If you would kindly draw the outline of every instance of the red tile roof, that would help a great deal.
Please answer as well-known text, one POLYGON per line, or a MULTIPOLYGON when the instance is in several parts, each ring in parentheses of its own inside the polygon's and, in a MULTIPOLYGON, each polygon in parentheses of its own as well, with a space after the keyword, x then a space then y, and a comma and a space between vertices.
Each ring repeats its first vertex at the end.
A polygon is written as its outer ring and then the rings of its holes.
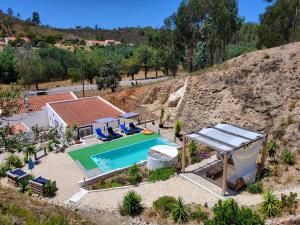
POLYGON ((12 128, 12 132, 15 134, 17 133, 21 133, 29 131, 29 128, 23 123, 20 123, 11 125, 9 126, 12 128))
POLYGON ((98 97, 91 97, 89 98, 85 98, 68 101, 51 103, 49 104, 52 108, 64 121, 68 126, 70 126, 75 123, 79 126, 87 125, 95 123, 95 120, 100 118, 111 117, 118 118, 123 112, 109 103, 102 99, 98 97))
MULTIPOLYGON (((28 109, 27 111, 33 112, 42 111, 43 108, 46 104, 47 103, 60 101, 76 99, 72 93, 63 93, 59 94, 46 95, 34 96, 30 96, 27 101, 28 101, 28 109)), ((19 113, 25 113, 26 111, 24 100, 20 100, 20 106, 19 113)))

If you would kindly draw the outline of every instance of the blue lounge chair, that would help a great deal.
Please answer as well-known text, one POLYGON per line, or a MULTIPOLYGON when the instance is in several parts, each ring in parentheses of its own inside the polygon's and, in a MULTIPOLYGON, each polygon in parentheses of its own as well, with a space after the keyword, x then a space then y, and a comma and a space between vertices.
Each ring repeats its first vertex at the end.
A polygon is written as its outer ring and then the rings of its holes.
POLYGON ((116 139, 122 137, 122 135, 118 134, 113 131, 112 127, 108 127, 107 130, 109 135, 114 139, 116 139))
POLYGON ((101 129, 100 128, 96 128, 96 132, 98 139, 102 140, 100 141, 105 141, 109 140, 109 137, 103 134, 101 129))
POLYGON ((137 133, 139 133, 144 129, 135 126, 134 123, 130 122, 129 125, 130 129, 134 130, 136 134, 137 133))
POLYGON ((121 131, 122 132, 126 134, 127 135, 129 135, 133 133, 132 130, 128 129, 125 125, 126 124, 121 124, 119 127, 121 131))

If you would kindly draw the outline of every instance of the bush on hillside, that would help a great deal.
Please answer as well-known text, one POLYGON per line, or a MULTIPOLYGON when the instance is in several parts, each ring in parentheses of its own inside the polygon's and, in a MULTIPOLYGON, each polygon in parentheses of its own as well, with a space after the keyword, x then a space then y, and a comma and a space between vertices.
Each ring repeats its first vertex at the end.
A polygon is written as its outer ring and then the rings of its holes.
POLYGON ((294 165, 295 163, 295 155, 293 153, 286 149, 287 150, 284 150, 281 156, 282 161, 286 164, 289 165, 294 165))
POLYGON ((154 208, 161 216, 166 217, 172 212, 172 208, 173 209, 176 202, 176 199, 174 197, 170 196, 163 196, 157 199, 157 200, 153 202, 153 206, 154 208))
POLYGON ((192 220, 196 220, 199 224, 202 221, 204 221, 208 219, 208 213, 204 211, 199 207, 195 210, 196 211, 191 212, 190 216, 192 220))
POLYGON ((213 208, 213 218, 204 222, 205 225, 226 225, 231 224, 242 225, 246 224, 257 225, 264 225, 264 222, 257 213, 253 212, 252 209, 238 206, 234 199, 229 199, 227 200, 222 201, 220 200, 213 208))
POLYGON ((175 172, 176 172, 175 168, 171 167, 167 167, 169 168, 162 168, 150 171, 149 174, 149 180, 150 182, 154 182, 164 180, 166 180, 173 176, 174 176, 175 172))
POLYGON ((262 184, 261 182, 257 182, 252 184, 248 185, 247 184, 246 191, 252 194, 255 194, 262 193, 263 189, 262 191, 262 184))
POLYGON ((142 180, 142 176, 140 171, 140 167, 138 165, 134 164, 128 171, 129 176, 129 180, 131 184, 136 184, 141 182, 142 180))

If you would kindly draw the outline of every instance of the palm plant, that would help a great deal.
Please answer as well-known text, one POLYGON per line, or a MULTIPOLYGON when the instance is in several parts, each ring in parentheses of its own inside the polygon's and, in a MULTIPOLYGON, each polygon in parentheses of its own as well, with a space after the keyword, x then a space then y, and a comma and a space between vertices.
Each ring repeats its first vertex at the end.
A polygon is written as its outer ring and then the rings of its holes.
POLYGON ((280 214, 281 205, 280 201, 271 191, 267 191, 267 192, 263 194, 263 200, 261 204, 259 209, 261 214, 269 218, 274 217, 280 214))
POLYGON ((18 184, 18 185, 20 192, 24 193, 25 192, 28 190, 28 181, 26 180, 21 180, 18 184))
POLYGON ((44 189, 45 196, 49 197, 53 197, 55 195, 56 189, 56 185, 55 181, 50 181, 50 180, 45 184, 44 189))
POLYGON ((181 223, 179 224, 186 223, 188 220, 188 215, 186 206, 185 206, 183 201, 182 198, 179 197, 175 204, 174 203, 174 207, 172 211, 172 215, 173 219, 176 223, 181 223))
POLYGON ((294 165, 295 163, 295 155, 291 152, 289 150, 285 149, 282 153, 281 158, 285 164, 290 165, 294 165))
POLYGON ((26 158, 27 160, 28 158, 36 153, 36 149, 35 146, 31 145, 29 145, 25 148, 25 152, 26 158))
POLYGON ((122 204, 120 207, 120 213, 124 215, 128 215, 133 217, 139 215, 143 212, 144 208, 142 204, 141 205, 142 197, 139 195, 134 191, 129 191, 124 197, 122 203, 122 204))
POLYGON ((273 140, 267 144, 267 151, 268 155, 272 160, 273 162, 277 156, 277 152, 278 146, 275 140, 273 140))
POLYGON ((17 156, 13 154, 10 154, 5 160, 5 167, 9 169, 13 169, 18 168, 23 166, 22 160, 17 156))

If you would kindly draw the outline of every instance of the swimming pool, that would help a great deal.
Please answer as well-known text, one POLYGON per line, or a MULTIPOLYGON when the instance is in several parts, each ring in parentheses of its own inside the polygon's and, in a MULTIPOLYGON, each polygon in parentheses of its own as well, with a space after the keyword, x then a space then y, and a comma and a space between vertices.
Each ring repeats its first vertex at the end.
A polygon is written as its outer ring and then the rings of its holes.
POLYGON ((150 148, 156 145, 164 145, 177 146, 176 144, 168 142, 166 139, 159 138, 155 138, 149 140, 119 148, 106 152, 91 156, 91 159, 95 162, 102 172, 109 172, 121 168, 127 167, 132 165, 147 160, 147 154, 150 148))

